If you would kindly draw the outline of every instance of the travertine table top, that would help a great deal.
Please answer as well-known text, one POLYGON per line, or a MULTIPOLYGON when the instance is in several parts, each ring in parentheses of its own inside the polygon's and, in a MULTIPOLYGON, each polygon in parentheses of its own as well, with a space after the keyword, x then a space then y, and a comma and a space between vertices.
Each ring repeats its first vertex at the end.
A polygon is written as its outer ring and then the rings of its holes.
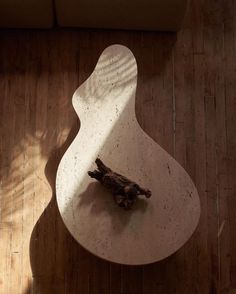
POLYGON ((129 49, 120 45, 114 45, 104 49, 92 74, 74 93, 72 101, 75 110, 81 120, 81 127, 76 137, 64 155, 58 167, 56 183, 56 190, 58 206, 65 224, 75 239, 86 249, 97 256, 116 263, 135 265, 152 263, 165 258, 179 249, 191 236, 197 226, 200 214, 200 205, 198 193, 191 179, 184 169, 163 149, 143 131, 137 121, 135 113, 135 95, 137 83, 137 66, 135 58, 129 49), (97 182, 88 176, 87 172, 96 168, 94 162, 97 157, 101 158, 109 167, 135 181, 142 186, 152 191, 152 197, 147 199, 141 197, 135 204, 132 210, 126 211, 116 205, 111 194, 97 182))

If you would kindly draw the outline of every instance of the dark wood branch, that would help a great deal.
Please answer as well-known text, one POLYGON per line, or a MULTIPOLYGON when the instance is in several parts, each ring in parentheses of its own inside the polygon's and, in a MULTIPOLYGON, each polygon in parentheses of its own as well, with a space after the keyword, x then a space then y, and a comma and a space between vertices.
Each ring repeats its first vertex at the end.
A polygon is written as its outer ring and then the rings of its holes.
POLYGON ((111 191, 114 196, 114 199, 117 204, 125 209, 129 209, 132 207, 138 196, 144 195, 147 198, 151 197, 151 191, 147 189, 142 188, 136 183, 129 179, 124 176, 114 172, 103 163, 98 157, 96 160, 97 170, 89 171, 88 174, 91 178, 94 178, 111 191))

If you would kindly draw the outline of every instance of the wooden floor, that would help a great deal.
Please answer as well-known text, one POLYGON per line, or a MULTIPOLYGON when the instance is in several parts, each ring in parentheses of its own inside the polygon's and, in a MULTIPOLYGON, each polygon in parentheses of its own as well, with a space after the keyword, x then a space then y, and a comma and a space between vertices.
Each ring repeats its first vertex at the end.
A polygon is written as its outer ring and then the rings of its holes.
POLYGON ((0 294, 32 293, 49 294, 67 293, 92 294, 156 294, 160 293, 197 294, 211 293, 236 294, 236 13, 236 0, 192 0, 189 6, 182 30, 178 34, 133 32, 57 30, 51 31, 0 31, 0 157, 1 174, 0 199, 0 294), (58 162, 78 130, 79 121, 71 105, 71 98, 74 91, 91 73, 99 55, 104 48, 112 43, 120 43, 130 47, 137 59, 139 75, 136 104, 137 117, 144 130, 179 162, 189 173, 195 182, 201 198, 202 213, 198 228, 189 242, 174 255, 158 263, 141 267, 120 266, 96 258, 80 247, 69 234, 60 217, 55 199, 54 186, 58 162))

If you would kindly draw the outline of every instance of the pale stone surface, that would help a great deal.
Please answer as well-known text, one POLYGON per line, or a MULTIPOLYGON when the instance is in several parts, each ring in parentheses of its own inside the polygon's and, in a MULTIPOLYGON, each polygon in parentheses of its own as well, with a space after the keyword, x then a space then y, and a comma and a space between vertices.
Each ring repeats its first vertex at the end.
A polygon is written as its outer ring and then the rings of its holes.
POLYGON ((109 261, 131 265, 151 263, 162 259, 170 255, 180 248, 190 237, 196 228, 200 214, 200 205, 198 193, 187 172, 164 150, 143 131, 137 121, 135 114, 135 96, 137 81, 137 63, 132 53, 126 46, 114 45, 107 48, 100 57, 93 73, 75 92, 72 100, 74 108, 81 121, 81 127, 76 137, 62 158, 57 172, 56 187, 57 200, 59 209, 66 226, 77 241, 90 252, 109 261), (116 205, 111 194, 97 182, 88 176, 87 172, 96 168, 94 160, 99 157, 113 170, 126 176, 152 191, 152 197, 148 199, 141 199, 136 203, 131 211, 125 211, 116 205))

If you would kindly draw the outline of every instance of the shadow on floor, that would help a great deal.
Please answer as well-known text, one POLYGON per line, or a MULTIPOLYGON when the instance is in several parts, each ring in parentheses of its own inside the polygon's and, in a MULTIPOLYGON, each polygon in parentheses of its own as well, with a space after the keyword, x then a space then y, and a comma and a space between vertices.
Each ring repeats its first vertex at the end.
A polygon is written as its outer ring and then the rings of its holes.
POLYGON ((94 258, 87 252, 75 241, 67 230, 62 220, 57 206, 55 192, 55 186, 56 170, 62 156, 74 138, 78 130, 78 123, 75 123, 71 130, 69 135, 66 141, 61 148, 53 151, 49 159, 45 168, 45 174, 52 189, 52 198, 49 204, 40 217, 35 226, 32 233, 30 243, 30 258, 33 277, 33 293, 47 294, 48 293, 74 293, 71 289, 78 289, 78 283, 80 283, 80 275, 86 286, 86 280, 89 274, 86 270, 86 263, 89 263, 91 258, 94 258))

